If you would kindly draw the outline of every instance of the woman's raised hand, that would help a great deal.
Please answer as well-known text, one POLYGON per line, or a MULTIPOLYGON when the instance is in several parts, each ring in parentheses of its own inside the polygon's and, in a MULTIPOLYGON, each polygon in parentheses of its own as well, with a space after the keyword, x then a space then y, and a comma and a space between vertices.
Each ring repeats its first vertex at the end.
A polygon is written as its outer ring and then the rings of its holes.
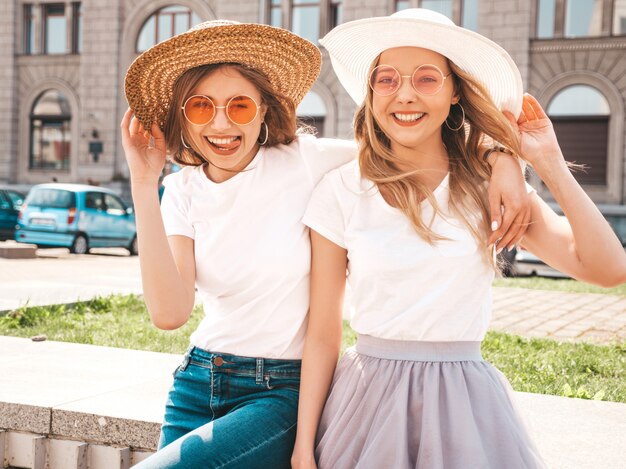
POLYGON ((511 113, 505 113, 512 126, 517 132, 522 152, 521 157, 529 163, 536 169, 543 165, 556 163, 560 164, 564 163, 564 159, 560 149, 552 123, 539 103, 532 95, 525 94, 523 99, 522 112, 516 122, 511 113))
POLYGON ((130 172, 131 180, 132 185, 145 183, 157 185, 166 160, 166 151, 165 138, 162 132, 156 123, 152 124, 151 133, 145 130, 143 126, 134 116, 133 111, 129 108, 125 113, 121 123, 122 142, 130 172))

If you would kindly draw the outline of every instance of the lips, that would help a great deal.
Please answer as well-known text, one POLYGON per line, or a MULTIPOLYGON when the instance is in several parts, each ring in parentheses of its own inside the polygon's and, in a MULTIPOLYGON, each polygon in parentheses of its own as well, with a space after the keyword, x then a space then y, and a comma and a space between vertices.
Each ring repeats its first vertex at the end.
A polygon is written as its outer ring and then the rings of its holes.
POLYGON ((237 136, 224 136, 222 137, 205 137, 205 139, 208 143, 213 151, 217 154, 223 156, 227 156, 232 154, 236 152, 241 145, 241 137, 237 136))
POLYGON ((424 117, 427 113, 419 112, 397 112, 392 114, 393 119, 398 125, 405 126, 412 126, 418 124, 424 117))

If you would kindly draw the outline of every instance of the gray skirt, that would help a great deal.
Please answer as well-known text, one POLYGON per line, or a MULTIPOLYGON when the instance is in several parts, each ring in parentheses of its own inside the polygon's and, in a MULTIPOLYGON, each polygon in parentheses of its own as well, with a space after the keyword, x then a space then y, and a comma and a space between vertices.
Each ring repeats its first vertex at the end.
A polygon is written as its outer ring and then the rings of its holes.
POLYGON ((338 364, 329 396, 322 415, 317 438, 316 456, 319 469, 411 468, 436 469, 496 468, 521 469, 546 467, 529 437, 512 402, 512 390, 506 378, 494 367, 482 359, 479 342, 416 342, 387 340, 360 335, 356 347, 348 349, 338 364))

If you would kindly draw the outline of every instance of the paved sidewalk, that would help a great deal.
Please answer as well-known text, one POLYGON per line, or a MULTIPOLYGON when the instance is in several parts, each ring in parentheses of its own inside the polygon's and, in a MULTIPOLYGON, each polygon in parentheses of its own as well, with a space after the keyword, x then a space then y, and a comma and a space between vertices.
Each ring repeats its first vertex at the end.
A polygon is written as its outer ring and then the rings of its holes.
POLYGON ((124 294, 141 293, 142 289, 138 257, 129 257, 125 249, 95 249, 96 255, 72 255, 65 249, 37 249, 38 259, 10 259, 0 258, 0 311, 16 309, 25 305, 35 306, 74 302, 117 293, 124 294))
POLYGON ((547 337, 562 340, 586 341, 596 343, 626 342, 626 297, 601 294, 586 294, 511 288, 494 288, 494 309, 490 328, 495 330, 512 333, 528 337, 547 337))

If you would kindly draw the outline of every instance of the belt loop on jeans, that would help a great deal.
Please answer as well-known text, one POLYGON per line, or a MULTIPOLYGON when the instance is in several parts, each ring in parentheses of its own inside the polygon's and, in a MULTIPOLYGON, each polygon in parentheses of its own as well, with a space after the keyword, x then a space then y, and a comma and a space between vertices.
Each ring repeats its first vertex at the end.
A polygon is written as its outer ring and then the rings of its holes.
POLYGON ((262 358, 257 358, 256 361, 256 372, 255 376, 256 380, 256 384, 261 384, 263 383, 264 367, 264 359, 262 358))

